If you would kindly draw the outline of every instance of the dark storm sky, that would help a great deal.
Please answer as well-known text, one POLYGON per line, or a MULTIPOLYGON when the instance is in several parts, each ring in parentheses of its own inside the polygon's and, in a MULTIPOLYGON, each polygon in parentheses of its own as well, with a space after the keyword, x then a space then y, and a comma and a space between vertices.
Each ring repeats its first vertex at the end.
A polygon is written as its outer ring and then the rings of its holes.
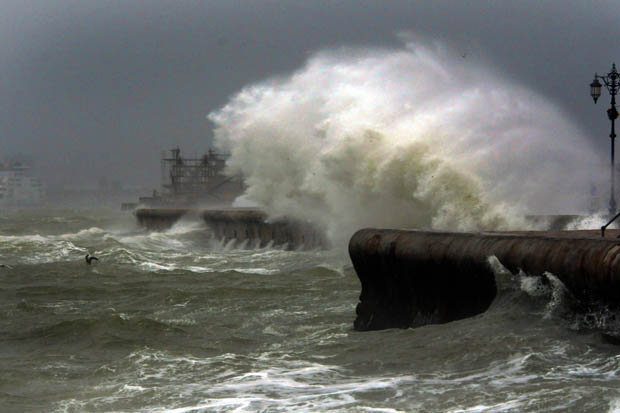
POLYGON ((0 5, 0 158, 19 153, 33 157, 44 179, 51 185, 94 185, 101 176, 130 183, 156 185, 159 181, 159 152, 178 144, 189 153, 204 151, 212 133, 205 115, 225 104, 228 98, 245 85, 277 74, 288 74, 303 64, 311 52, 340 45, 401 47, 396 33, 406 30, 432 40, 440 40, 472 56, 478 55, 506 76, 542 93, 569 113, 600 151, 607 154, 609 128, 604 111, 610 100, 606 92, 597 106, 592 103, 588 87, 594 72, 607 72, 616 58, 620 64, 620 6, 617 2, 553 1, 389 1, 347 0, 317 1, 258 1, 206 0, 202 1, 4 0, 0 5))

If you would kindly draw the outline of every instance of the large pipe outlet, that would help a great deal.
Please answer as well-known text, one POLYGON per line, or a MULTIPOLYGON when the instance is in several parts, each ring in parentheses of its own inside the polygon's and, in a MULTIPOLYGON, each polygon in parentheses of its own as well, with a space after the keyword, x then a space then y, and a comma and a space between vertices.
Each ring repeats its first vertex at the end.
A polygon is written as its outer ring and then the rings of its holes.
POLYGON ((401 328, 414 327, 431 323, 443 323, 479 314, 488 308, 496 295, 495 277, 487 259, 494 255, 513 274, 521 270, 530 275, 541 275, 548 271, 558 277, 576 297, 586 300, 603 300, 616 301, 620 299, 620 240, 613 238, 594 238, 558 236, 543 232, 523 234, 513 233, 459 233, 380 229, 362 229, 353 235, 349 244, 349 251, 353 264, 361 283, 361 293, 354 327, 358 330, 371 330, 397 327, 401 328))

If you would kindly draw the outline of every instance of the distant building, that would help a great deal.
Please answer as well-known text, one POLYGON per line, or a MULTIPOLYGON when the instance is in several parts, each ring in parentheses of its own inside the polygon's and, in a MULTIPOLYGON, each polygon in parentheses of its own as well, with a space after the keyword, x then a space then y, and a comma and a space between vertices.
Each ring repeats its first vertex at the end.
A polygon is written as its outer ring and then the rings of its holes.
POLYGON ((35 205, 45 201, 46 195, 45 188, 39 178, 31 175, 31 170, 30 166, 23 162, 15 161, 6 161, 0 164, 0 205, 13 205, 17 206, 28 205, 35 205))

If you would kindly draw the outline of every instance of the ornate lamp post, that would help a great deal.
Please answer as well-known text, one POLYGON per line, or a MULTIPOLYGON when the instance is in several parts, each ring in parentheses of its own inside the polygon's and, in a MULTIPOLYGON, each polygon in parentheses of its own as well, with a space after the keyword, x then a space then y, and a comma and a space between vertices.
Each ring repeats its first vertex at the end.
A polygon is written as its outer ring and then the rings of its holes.
POLYGON ((608 118, 611 122, 611 131, 610 135, 611 141, 611 183, 610 196, 609 211, 611 215, 616 215, 615 186, 615 175, 614 171, 615 147, 615 140, 616 136, 615 131, 615 121, 618 117, 618 111, 615 105, 616 104, 615 97, 620 86, 620 75, 618 72, 614 63, 610 72, 606 75, 600 76, 595 73, 593 82, 590 85, 592 98, 594 99, 595 105, 601 94, 601 84, 598 79, 602 80, 608 91, 611 97, 611 107, 607 111, 608 118))

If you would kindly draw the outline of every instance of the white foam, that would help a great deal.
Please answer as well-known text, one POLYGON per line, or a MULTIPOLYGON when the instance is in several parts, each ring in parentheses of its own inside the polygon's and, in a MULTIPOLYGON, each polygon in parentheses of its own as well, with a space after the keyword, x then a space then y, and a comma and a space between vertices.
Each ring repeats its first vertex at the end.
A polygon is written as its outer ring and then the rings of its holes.
POLYGON ((208 273, 216 271, 214 269, 210 267, 192 266, 184 266, 183 269, 186 270, 197 273, 208 273))
POLYGON ((549 280, 551 288, 551 298, 547 304, 546 309, 545 318, 550 318, 555 314, 559 312, 564 310, 564 306, 568 304, 570 293, 566 287, 558 277, 548 272, 546 272, 542 275, 549 280))
POLYGON ((224 107, 208 116, 215 125, 215 141, 219 148, 232 153, 228 166, 230 174, 242 173, 248 186, 245 198, 257 203, 272 216, 289 216, 312 222, 327 230, 335 245, 346 244, 351 233, 361 227, 415 227, 458 230, 491 229, 527 226, 519 217, 527 213, 575 213, 586 209, 588 189, 592 180, 605 182, 603 164, 579 128, 558 108, 535 92, 509 81, 474 59, 463 60, 445 47, 427 46, 417 41, 409 41, 402 49, 342 49, 315 54, 297 73, 244 88, 224 107))
POLYGON ((570 222, 569 223, 566 228, 568 230, 582 230, 593 229, 600 230, 601 226, 605 225, 609 219, 606 212, 600 212, 594 214, 577 219, 570 222))
POLYGON ((204 231, 207 229, 204 223, 199 221, 191 220, 185 220, 181 219, 181 220, 177 222, 169 229, 163 232, 166 234, 171 235, 181 235, 197 231, 204 231))
POLYGON ((181 241, 170 236, 165 233, 155 232, 150 232, 152 233, 126 236, 119 237, 117 240, 122 243, 134 247, 144 249, 150 249, 154 248, 163 249, 182 250, 186 248, 186 244, 181 241))
POLYGON ((147 390, 147 389, 141 386, 133 385, 129 385, 125 384, 122 388, 122 391, 125 391, 133 393, 134 392, 143 392, 147 390))
POLYGON ((233 272, 234 271, 247 274, 252 274, 267 275, 276 274, 280 272, 280 271, 281 270, 256 267, 257 268, 233 268, 233 272))
POLYGON ((27 235, 15 236, 11 235, 11 236, 0 235, 0 241, 4 242, 23 243, 41 243, 48 242, 50 238, 42 236, 39 234, 32 235, 27 235))
POLYGON ((11 236, 0 236, 0 254, 14 256, 12 263, 25 263, 29 264, 48 263, 62 261, 71 261, 86 251, 86 249, 78 246, 70 241, 62 239, 55 239, 54 237, 37 235, 11 236))
POLYGON ((294 356, 285 354, 263 353, 250 357, 233 354, 225 354, 206 359, 187 356, 176 356, 166 352, 143 349, 127 357, 138 369, 138 374, 131 377, 126 384, 131 389, 150 389, 156 383, 159 391, 195 398, 196 393, 201 395, 201 400, 181 407, 177 406, 153 407, 149 411, 188 411, 221 409, 228 411, 244 411, 271 410, 276 411, 341 409, 355 404, 357 393, 396 388, 412 380, 412 376, 393 378, 348 378, 335 366, 296 360, 294 356), (243 371, 252 359, 257 367, 249 371, 243 371), (172 376, 183 383, 167 383, 165 379, 172 376), (208 371, 207 379, 199 379, 208 371), (242 366, 240 372, 236 366, 242 366))
POLYGON ((93 227, 81 230, 76 233, 68 233, 60 235, 53 237, 59 239, 70 239, 91 238, 94 236, 102 234, 107 234, 107 231, 98 227, 93 227))
POLYGON ((140 268, 141 268, 147 271, 172 271, 176 269, 176 266, 173 264, 167 264, 167 265, 155 263, 156 262, 142 262, 139 264, 140 268))
POLYGON ((162 318, 156 317, 155 320, 166 324, 171 325, 188 326, 195 325, 197 324, 196 320, 193 319, 188 317, 180 318, 162 318))
MULTIPOLYGON (((503 360, 497 358, 487 366, 479 366, 477 370, 449 369, 417 376, 408 374, 384 376, 379 371, 375 374, 356 376, 346 369, 325 363, 300 360, 296 353, 272 352, 253 354, 238 354, 228 353, 204 358, 144 348, 119 361, 120 370, 114 373, 121 384, 106 390, 107 396, 90 399, 105 406, 134 395, 147 392, 155 392, 159 395, 156 400, 149 398, 142 409, 150 411, 182 412, 201 411, 323 411, 327 410, 381 412, 416 411, 484 412, 524 410, 541 400, 553 400, 557 409, 569 410, 586 394, 590 394, 588 390, 575 389, 566 395, 566 386, 549 388, 539 384, 579 380, 584 374, 591 380, 606 380, 612 383, 613 378, 599 375, 603 371, 616 371, 617 362, 605 363, 603 358, 591 363, 574 363, 568 371, 553 369, 543 377, 532 373, 533 364, 539 363, 543 354, 534 353, 514 354, 503 360), (518 389, 503 395, 502 389, 518 389), (483 389, 495 389, 497 394, 490 393, 483 389), (376 399, 384 391, 385 399, 376 399)), ((79 401, 62 402, 75 406, 79 401)), ((610 405, 610 412, 618 405, 610 405)))
POLYGON ((525 292, 529 295, 534 297, 547 296, 551 296, 552 288, 548 281, 542 277, 538 276, 531 276, 525 275, 520 278, 520 284, 521 290, 525 292))
POLYGON ((524 405, 525 400, 521 399, 515 399, 504 402, 492 405, 478 405, 464 409, 449 410, 449 412, 456 413, 464 413, 487 412, 493 412, 514 411, 518 409, 524 405))
POLYGON ((232 249, 235 245, 237 242, 237 240, 233 238, 226 242, 223 248, 224 251, 228 251, 232 249))

